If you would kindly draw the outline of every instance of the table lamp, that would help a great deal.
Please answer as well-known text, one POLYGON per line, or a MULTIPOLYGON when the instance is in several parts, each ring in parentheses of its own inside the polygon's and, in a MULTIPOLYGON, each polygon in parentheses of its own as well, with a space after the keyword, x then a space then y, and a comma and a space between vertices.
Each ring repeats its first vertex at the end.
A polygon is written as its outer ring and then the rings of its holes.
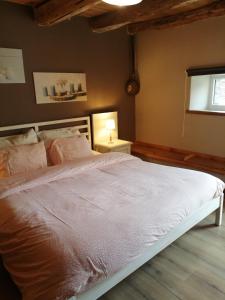
POLYGON ((106 129, 109 130, 109 142, 110 144, 113 143, 112 136, 112 130, 115 130, 115 120, 113 119, 110 119, 106 120, 106 129))

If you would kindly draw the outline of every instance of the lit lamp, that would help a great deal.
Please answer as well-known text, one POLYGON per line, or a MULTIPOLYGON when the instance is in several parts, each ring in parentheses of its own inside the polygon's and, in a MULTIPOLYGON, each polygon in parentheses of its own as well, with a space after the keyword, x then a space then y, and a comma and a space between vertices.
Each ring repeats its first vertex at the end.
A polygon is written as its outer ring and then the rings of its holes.
POLYGON ((109 119, 107 120, 106 121, 106 129, 109 130, 109 143, 113 143, 112 138, 112 130, 115 130, 115 123, 114 119, 109 119))

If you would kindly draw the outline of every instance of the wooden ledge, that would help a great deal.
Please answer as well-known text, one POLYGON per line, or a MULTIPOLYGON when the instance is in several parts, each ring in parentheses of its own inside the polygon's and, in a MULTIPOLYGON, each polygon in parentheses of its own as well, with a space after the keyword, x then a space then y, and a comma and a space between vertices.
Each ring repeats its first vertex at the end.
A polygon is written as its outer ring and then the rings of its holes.
POLYGON ((225 116, 225 112, 211 111, 206 111, 190 110, 186 110, 186 113, 191 114, 195 114, 208 115, 221 116, 225 116))
POLYGON ((136 141, 132 146, 132 154, 140 156, 154 160, 161 161, 167 163, 171 163, 176 165, 181 166, 187 167, 199 170, 218 174, 225 175, 225 158, 202 153, 194 152, 189 151, 165 146, 152 144, 141 142, 136 141))

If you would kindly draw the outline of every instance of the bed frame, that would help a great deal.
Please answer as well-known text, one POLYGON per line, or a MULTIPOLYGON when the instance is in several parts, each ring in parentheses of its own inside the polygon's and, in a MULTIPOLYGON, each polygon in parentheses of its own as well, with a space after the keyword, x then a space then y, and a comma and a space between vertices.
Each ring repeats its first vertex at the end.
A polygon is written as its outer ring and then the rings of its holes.
MULTIPOLYGON (((218 227, 222 224, 223 202, 223 196, 221 197, 215 198, 205 203, 202 207, 186 218, 187 219, 172 230, 164 237, 159 240, 154 244, 145 252, 139 257, 124 268, 118 272, 101 282, 97 284, 92 288, 85 292, 77 296, 74 296, 67 300, 95 300, 104 294, 152 258, 197 224, 209 215, 214 212, 216 212, 215 223, 218 227)), ((74 126, 78 129, 82 129, 84 133, 88 138, 91 143, 92 137, 91 139, 90 117, 83 117, 81 118, 76 118, 52 121, 26 124, 9 126, 4 127, 0 127, 0 133, 13 130, 20 130, 26 128, 34 128, 36 132, 41 131, 41 128, 61 124, 62 124, 64 128, 66 124, 70 124, 74 126), (80 125, 81 121, 85 125, 80 125)))
POLYGON ((223 197, 219 198, 216 198, 209 201, 194 213, 187 217, 185 221, 172 230, 164 237, 159 240, 154 244, 144 253, 140 257, 129 264, 124 268, 110 277, 99 283, 89 290, 83 293, 76 297, 72 297, 68 300, 96 300, 132 273, 164 249, 205 218, 213 212, 216 211, 216 215, 215 224, 219 227, 222 223, 223 201, 223 197))
MULTIPOLYGON (((57 126, 61 124, 63 128, 64 127, 72 126, 79 130, 82 130, 82 134, 86 135, 90 143, 92 142, 91 128, 90 123, 90 117, 88 116, 84 116, 86 117, 72 118, 65 119, 59 120, 49 121, 43 122, 31 123, 16 125, 0 127, 0 133, 3 132, 18 131, 24 129, 28 129, 33 128, 37 133, 41 131, 43 127, 43 130, 49 129, 48 126, 51 129, 55 129, 54 127, 60 128, 57 126)), ((16 136, 14 135, 10 135, 10 137, 16 136)), ((0 139, 3 138, 7 138, 5 137, 0 137, 0 139)))

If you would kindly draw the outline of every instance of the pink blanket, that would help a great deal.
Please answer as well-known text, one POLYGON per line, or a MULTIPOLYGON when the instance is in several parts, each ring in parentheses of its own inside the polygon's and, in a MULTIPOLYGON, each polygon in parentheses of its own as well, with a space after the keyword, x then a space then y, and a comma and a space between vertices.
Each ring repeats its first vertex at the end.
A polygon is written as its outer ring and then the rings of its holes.
POLYGON ((97 156, 87 159, 83 159, 78 163, 70 163, 37 171, 26 175, 19 175, 0 181, 0 250, 5 266, 20 289, 25 300, 64 300, 74 295, 81 293, 89 288, 95 283, 106 278, 120 269, 139 256, 156 241, 165 235, 173 228, 204 203, 222 194, 224 187, 223 181, 204 173, 147 163, 126 154, 112 153, 97 156))

